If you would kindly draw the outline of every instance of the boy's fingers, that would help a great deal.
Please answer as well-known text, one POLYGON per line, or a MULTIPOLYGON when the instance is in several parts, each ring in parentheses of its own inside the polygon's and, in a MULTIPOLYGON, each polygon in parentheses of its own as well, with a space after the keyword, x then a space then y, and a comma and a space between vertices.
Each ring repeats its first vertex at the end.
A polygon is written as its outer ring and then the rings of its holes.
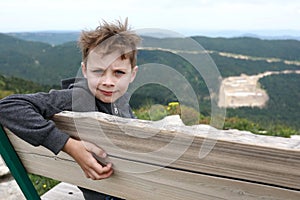
POLYGON ((88 151, 89 151, 102 158, 106 158, 107 156, 106 152, 104 150, 97 146, 89 142, 83 141, 85 142, 83 142, 88 151))
POLYGON ((112 175, 113 171, 112 167, 111 169, 111 164, 108 164, 108 166, 102 167, 98 167, 95 169, 90 169, 88 173, 89 174, 89 178, 93 179, 94 180, 98 180, 110 177, 112 175))
POLYGON ((94 171, 98 174, 101 175, 107 173, 112 170, 112 165, 113 164, 109 163, 105 166, 101 166, 100 164, 97 164, 97 166, 95 166, 91 169, 94 171))
POLYGON ((85 174, 86 177, 91 179, 94 180, 99 180, 104 179, 110 177, 113 173, 112 164, 108 164, 108 166, 102 167, 98 164, 97 165, 99 166, 87 168, 88 169, 84 170, 85 174))

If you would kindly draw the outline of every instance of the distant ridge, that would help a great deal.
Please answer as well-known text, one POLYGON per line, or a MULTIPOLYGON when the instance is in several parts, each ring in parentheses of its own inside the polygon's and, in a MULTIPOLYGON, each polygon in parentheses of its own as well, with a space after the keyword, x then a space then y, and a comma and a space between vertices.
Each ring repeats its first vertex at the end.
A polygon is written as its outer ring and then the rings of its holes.
POLYGON ((260 39, 273 40, 300 40, 300 30, 259 30, 239 31, 235 30, 215 31, 203 30, 201 31, 190 31, 192 32, 187 34, 193 36, 199 36, 216 37, 232 38, 241 37, 251 37, 260 39))
MULTIPOLYGON (((183 33, 187 32, 186 37, 192 36, 195 37, 201 36, 214 38, 217 37, 231 38, 244 37, 249 37, 267 40, 296 40, 300 41, 300 31, 292 30, 265 31, 261 30, 262 31, 237 31, 233 30, 231 31, 189 31, 183 31, 183 33)), ((77 41, 81 31, 58 31, 52 30, 54 31, 48 31, 26 32, 13 32, 6 34, 23 40, 32 41, 36 41, 46 43, 53 45, 59 45, 64 43, 73 41, 77 41)), ((146 36, 150 36, 156 38, 165 38, 170 35, 162 35, 161 33, 157 33, 153 32, 145 35, 146 36)), ((180 35, 185 36, 184 33, 180 35)))
POLYGON ((247 35, 247 33, 241 36, 245 37, 249 37, 262 39, 267 40, 299 40, 300 42, 300 36, 292 36, 288 35, 274 36, 267 36, 254 34, 248 33, 247 35))
POLYGON ((64 43, 73 41, 77 41, 80 33, 79 31, 42 31, 40 32, 20 32, 8 33, 8 35, 24 40, 29 41, 33 41, 47 43, 51 45, 59 45, 64 43))

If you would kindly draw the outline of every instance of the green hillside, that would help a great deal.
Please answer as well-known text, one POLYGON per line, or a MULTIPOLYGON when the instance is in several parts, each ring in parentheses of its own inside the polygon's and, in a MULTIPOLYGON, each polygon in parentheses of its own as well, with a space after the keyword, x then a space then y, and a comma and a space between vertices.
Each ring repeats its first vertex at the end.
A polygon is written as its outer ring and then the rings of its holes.
POLYGON ((53 84, 58 84, 61 79, 71 76, 74 76, 80 66, 81 56, 75 42, 65 43, 64 45, 54 46, 45 43, 24 41, 13 37, 2 34, 0 34, 0 73, 9 76, 21 77, 22 78, 44 84, 52 85, 53 84))
POLYGON ((25 93, 42 92, 46 92, 53 88, 59 88, 59 86, 54 86, 56 85, 49 86, 43 85, 30 81, 15 77, 8 77, 1 75, 0 76, 0 99, 4 97, 12 94, 21 93, 25 93))

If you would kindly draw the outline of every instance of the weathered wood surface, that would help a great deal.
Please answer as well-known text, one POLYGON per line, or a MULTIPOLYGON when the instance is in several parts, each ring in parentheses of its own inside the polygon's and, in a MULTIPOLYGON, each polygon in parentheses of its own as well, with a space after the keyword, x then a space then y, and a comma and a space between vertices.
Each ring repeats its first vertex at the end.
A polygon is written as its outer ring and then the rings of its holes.
POLYGON ((204 125, 191 127, 182 126, 178 121, 172 118, 157 122, 153 122, 120 118, 100 113, 80 113, 64 112, 55 116, 54 120, 60 129, 75 137, 92 142, 100 146, 108 152, 111 161, 114 165, 115 172, 112 178, 99 181, 93 181, 85 178, 79 166, 67 155, 63 153, 55 156, 42 147, 34 148, 10 133, 9 136, 28 171, 50 177, 55 179, 129 199, 254 199, 300 199, 300 140, 287 138, 280 138, 254 135, 246 132, 232 131, 220 131, 204 125), (210 152, 203 158, 199 158, 199 152, 204 143, 212 145, 217 138, 217 141, 210 152), (209 144, 207 138, 212 138, 209 144))
POLYGON ((77 186, 72 185, 67 183, 61 182, 63 183, 60 183, 43 195, 42 195, 41 199, 44 200, 84 200, 83 194, 82 193, 77 186))

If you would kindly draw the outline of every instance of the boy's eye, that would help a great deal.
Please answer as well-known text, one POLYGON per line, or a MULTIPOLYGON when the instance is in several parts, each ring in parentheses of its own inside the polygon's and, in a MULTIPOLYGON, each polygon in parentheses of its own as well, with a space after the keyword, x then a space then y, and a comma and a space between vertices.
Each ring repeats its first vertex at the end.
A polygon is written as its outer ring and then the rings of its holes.
POLYGON ((125 72, 120 70, 117 70, 116 72, 115 70, 115 74, 120 76, 121 75, 125 74, 125 72))
POLYGON ((92 73, 100 75, 104 73, 104 71, 99 69, 100 70, 93 70, 92 73))

